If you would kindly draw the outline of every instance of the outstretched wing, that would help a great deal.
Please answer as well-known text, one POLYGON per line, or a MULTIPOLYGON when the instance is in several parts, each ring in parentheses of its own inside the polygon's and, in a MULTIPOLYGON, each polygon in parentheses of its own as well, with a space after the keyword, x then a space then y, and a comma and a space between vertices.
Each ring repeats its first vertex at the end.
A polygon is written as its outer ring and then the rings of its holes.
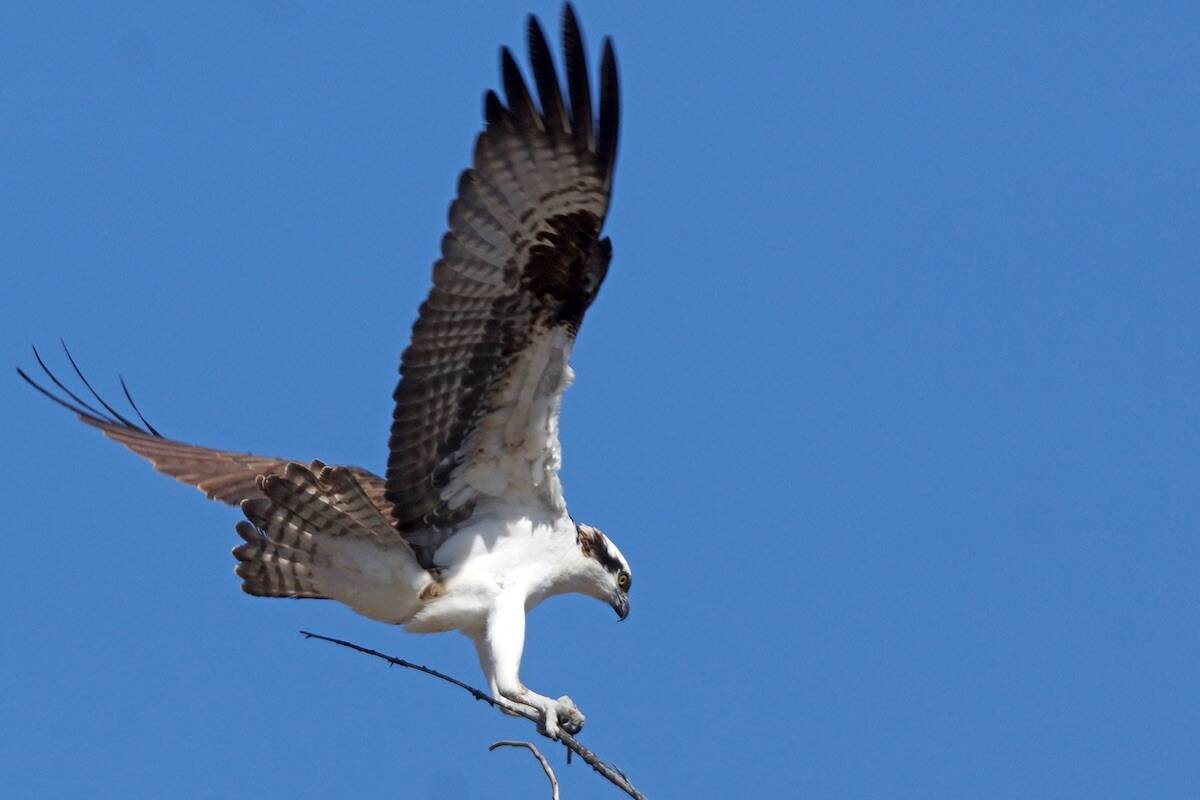
POLYGON ((409 346, 402 357, 390 443, 386 497, 393 505, 397 525, 425 562, 454 525, 467 518, 480 498, 533 499, 551 509, 562 508, 557 427, 560 397, 571 376, 567 361, 576 332, 606 273, 611 254, 610 240, 599 238, 611 192, 618 127, 618 79, 612 43, 605 39, 600 67, 599 112, 595 122, 582 37, 569 3, 563 14, 563 42, 568 90, 564 98, 546 39, 535 17, 528 20, 529 56, 541 106, 537 108, 509 50, 500 51, 505 101, 492 92, 485 94, 486 128, 476 141, 472 168, 461 175, 429 296, 422 305, 409 346))
MULTIPOLYGON (((18 374, 44 396, 75 413, 81 421, 98 429, 106 436, 146 459, 160 472, 199 489, 210 499, 234 505, 240 504, 243 500, 263 497, 256 480, 259 475, 282 472, 291 460, 259 455, 211 449, 165 438, 146 421, 125 390, 126 397, 142 424, 133 422, 115 410, 98 395, 80 371, 67 351, 67 356, 78 377, 104 410, 99 410, 76 395, 50 371, 35 348, 34 353, 40 367, 63 397, 40 384, 18 367, 18 374)), ((385 480, 364 469, 351 468, 370 499, 386 515, 391 507, 384 498, 385 480)))

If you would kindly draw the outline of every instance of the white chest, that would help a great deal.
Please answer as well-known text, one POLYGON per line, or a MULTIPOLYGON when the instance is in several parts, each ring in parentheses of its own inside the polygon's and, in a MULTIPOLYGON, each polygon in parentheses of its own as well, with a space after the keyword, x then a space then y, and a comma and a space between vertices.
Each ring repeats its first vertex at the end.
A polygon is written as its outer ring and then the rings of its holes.
POLYGON ((435 561, 442 569, 440 593, 428 601, 404 626, 411 632, 434 632, 458 629, 470 634, 481 629, 489 614, 501 598, 520 600, 528 611, 548 596, 565 590, 578 551, 574 524, 566 514, 552 520, 531 518, 503 509, 477 511, 470 523, 444 543, 435 555, 435 561))

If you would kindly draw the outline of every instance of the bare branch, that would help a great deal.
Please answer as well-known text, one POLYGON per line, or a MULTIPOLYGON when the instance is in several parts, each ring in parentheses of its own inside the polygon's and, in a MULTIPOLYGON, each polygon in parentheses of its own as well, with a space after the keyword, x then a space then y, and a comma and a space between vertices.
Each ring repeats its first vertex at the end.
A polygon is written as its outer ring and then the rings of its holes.
POLYGON ((491 752, 502 746, 528 748, 541 765, 551 785, 552 800, 560 800, 558 783, 555 775, 547 760, 530 741, 502 740, 494 743, 487 749, 491 752))
MULTIPOLYGON (((498 708, 500 704, 490 695, 455 678, 428 667, 410 662, 343 640, 305 631, 299 631, 305 638, 316 639, 334 644, 381 659, 391 665, 412 669, 448 682, 466 691, 476 699, 498 708)), ((603 777, 635 800, 646 800, 645 796, 637 790, 622 772, 604 761, 565 731, 560 729, 557 738, 569 752, 577 755, 603 777)), ((534 712, 516 708, 514 713, 540 725, 541 721, 534 712)))

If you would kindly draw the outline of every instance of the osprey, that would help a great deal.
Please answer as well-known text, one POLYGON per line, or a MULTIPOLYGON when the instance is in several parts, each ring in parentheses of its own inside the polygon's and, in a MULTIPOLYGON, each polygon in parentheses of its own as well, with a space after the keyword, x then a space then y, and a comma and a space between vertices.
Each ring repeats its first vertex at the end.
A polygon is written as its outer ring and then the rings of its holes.
POLYGON ((255 596, 335 599, 366 616, 419 634, 457 630, 472 640, 492 694, 508 711, 534 709, 547 736, 579 731, 585 719, 568 696, 555 699, 530 691, 519 678, 527 612, 550 596, 573 592, 603 600, 624 620, 629 611, 630 567, 618 547, 596 527, 576 523, 568 512, 558 474, 561 458, 558 430, 561 396, 574 377, 568 359, 583 316, 596 296, 610 264, 611 241, 600 236, 612 188, 619 113, 617 69, 611 40, 605 39, 600 65, 598 112, 595 117, 582 36, 570 4, 563 11, 564 96, 544 33, 534 16, 528 17, 528 50, 538 101, 534 100, 509 49, 500 50, 504 100, 489 90, 484 97, 485 128, 476 140, 472 167, 461 174, 432 282, 400 364, 385 478, 364 469, 209 449, 162 437, 123 390, 140 424, 128 420, 97 395, 67 352, 72 368, 103 410, 86 403, 51 373, 35 349, 36 360, 62 396, 17 372, 36 389, 153 464, 158 471, 201 489, 211 499, 239 505, 246 518, 235 527, 243 542, 233 550, 244 591, 255 596))

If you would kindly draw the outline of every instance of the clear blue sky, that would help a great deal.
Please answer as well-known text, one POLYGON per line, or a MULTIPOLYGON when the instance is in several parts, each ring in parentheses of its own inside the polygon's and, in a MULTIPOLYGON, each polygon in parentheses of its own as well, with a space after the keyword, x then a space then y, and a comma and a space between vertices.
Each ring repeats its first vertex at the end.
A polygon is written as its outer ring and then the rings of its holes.
MULTIPOLYGON (((554 599, 532 614, 523 675, 539 691, 571 694, 590 717, 583 740, 622 766, 651 797, 968 798, 1184 798, 1200 793, 1198 568, 1200 564, 1200 13, 1194 3, 824 4, 686 4, 687 10, 582 2, 579 9, 593 60, 606 33, 616 40, 625 100, 611 232, 614 266, 580 336, 562 427, 571 510, 620 542, 637 575, 629 621, 585 598, 554 599)), ((167 434, 205 444, 382 468, 398 357, 426 287, 454 187, 481 123, 481 93, 498 84, 498 45, 523 45, 524 13, 535 10, 557 32, 556 2, 318 4, 281 0, 235 3, 6 4, 0 11, 0 319, 3 362, 31 366, 30 343, 55 352, 61 336, 109 395, 123 372, 149 418, 167 434)), ((301 627, 338 635, 479 680, 474 653, 461 636, 412 637, 329 604, 245 597, 232 573, 235 513, 164 477, 26 389, 12 373, 0 383, 5 461, 0 777, 6 796, 540 797, 546 787, 526 753, 485 751, 492 740, 531 733, 445 686, 297 636, 301 627)), ((567 800, 618 797, 606 783, 555 753, 567 800)))

